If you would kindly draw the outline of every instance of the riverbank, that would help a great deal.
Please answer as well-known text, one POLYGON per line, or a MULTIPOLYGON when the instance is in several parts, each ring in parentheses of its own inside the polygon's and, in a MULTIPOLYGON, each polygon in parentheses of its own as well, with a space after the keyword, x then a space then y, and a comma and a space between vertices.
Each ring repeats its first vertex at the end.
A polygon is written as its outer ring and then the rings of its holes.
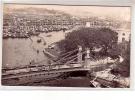
POLYGON ((43 52, 44 49, 47 48, 48 48, 48 46, 52 44, 60 41, 64 39, 65 39, 65 35, 66 33, 71 31, 75 29, 70 29, 72 30, 69 30, 65 32, 61 31, 55 32, 44 33, 40 33, 38 36, 36 35, 25 38, 10 38, 12 37, 8 38, 3 38, 3 50, 2 65, 4 69, 5 67, 10 69, 11 68, 19 67, 30 64, 30 62, 37 63, 39 62, 41 64, 47 64, 48 60, 48 57, 45 56, 43 52), (40 39, 41 39, 41 42, 39 43, 36 42, 40 39))
POLYGON ((4 33, 3 35, 3 39, 12 38, 28 38, 32 36, 37 36, 41 34, 42 33, 47 34, 53 32, 58 32, 62 31, 65 32, 69 30, 74 29, 72 28, 67 29, 63 28, 64 29, 55 30, 43 31, 39 32, 41 31, 37 32, 31 33, 22 33, 24 34, 16 33, 12 34, 14 33, 4 33))

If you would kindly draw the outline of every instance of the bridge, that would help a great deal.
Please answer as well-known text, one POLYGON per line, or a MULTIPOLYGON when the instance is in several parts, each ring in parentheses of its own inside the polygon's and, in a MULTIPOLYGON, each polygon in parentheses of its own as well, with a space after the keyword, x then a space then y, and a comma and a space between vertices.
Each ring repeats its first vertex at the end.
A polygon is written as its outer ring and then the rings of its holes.
POLYGON ((34 64, 26 65, 22 67, 18 67, 13 69, 3 69, 2 78, 2 84, 5 85, 23 85, 29 83, 36 82, 45 81, 57 78, 68 77, 66 76, 70 73, 77 72, 85 72, 86 74, 86 76, 90 76, 92 72, 101 71, 106 69, 110 66, 109 62, 110 63, 107 59, 97 60, 90 57, 90 51, 88 48, 84 51, 83 51, 81 46, 79 46, 78 49, 73 50, 60 55, 60 56, 61 57, 57 58, 53 55, 46 51, 44 51, 44 54, 50 57, 48 58, 53 61, 51 62, 53 63, 46 65, 40 65, 40 62, 38 62, 34 64), (83 61, 83 56, 85 56, 84 59, 83 61))

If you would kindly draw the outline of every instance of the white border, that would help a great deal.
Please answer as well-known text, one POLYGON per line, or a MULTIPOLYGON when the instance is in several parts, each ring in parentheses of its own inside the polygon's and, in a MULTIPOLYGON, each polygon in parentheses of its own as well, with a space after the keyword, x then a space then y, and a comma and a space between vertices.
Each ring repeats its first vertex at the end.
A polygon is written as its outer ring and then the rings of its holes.
MULTIPOLYGON (((106 88, 101 89, 93 88, 78 88, 62 87, 45 87, 41 86, 43 87, 26 86, 0 86, 0 89, 5 90, 13 90, 11 89, 18 90, 29 90, 27 89, 32 90, 42 90, 40 89, 45 90, 55 90, 53 89, 62 90, 73 90, 71 89, 78 90, 133 90, 134 88, 134 75, 135 67, 134 69, 135 63, 135 33, 135 27, 134 29, 135 25, 135 1, 133 0, 3 0, 1 3, 0 10, 1 8, 0 15, 0 34, 1 32, 0 37, 0 47, 1 47, 0 51, 0 55, 2 55, 2 24, 3 26, 2 21, 3 17, 2 14, 3 16, 2 5, 4 3, 15 3, 32 4, 52 4, 75 5, 91 5, 108 6, 129 6, 133 7, 131 9, 132 13, 131 22, 132 26, 131 24, 131 68, 130 66, 131 70, 130 72, 131 76, 130 75, 131 79, 131 84, 130 88, 125 89, 117 88, 106 89, 106 88)), ((0 59, 0 64, 2 67, 2 59, 0 59)), ((1 75, 1 71, 0 71, 0 75, 1 75)), ((1 79, 1 77, 0 76, 0 81, 1 79)), ((0 69, 1 70, 1 66, 0 69)))
POLYGON ((59 4, 74 5, 101 5, 116 6, 130 6, 134 4, 135 2, 135 0, 3 0, 3 3, 25 3, 29 4, 27 3, 32 4, 59 4))

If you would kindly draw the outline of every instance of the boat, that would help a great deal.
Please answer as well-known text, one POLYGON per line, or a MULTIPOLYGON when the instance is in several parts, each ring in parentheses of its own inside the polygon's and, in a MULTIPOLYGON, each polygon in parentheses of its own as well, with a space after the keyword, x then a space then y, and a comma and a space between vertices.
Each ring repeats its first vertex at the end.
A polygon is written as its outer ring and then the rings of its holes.
POLYGON ((41 43, 42 41, 43 40, 39 39, 38 38, 37 43, 41 43))

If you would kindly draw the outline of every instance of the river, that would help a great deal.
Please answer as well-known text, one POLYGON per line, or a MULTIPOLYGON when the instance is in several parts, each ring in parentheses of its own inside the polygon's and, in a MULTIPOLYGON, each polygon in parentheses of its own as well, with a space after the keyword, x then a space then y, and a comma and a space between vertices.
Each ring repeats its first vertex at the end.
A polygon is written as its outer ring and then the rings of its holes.
POLYGON ((3 39, 3 55, 2 60, 3 58, 2 63, 3 67, 8 67, 6 68, 12 67, 21 66, 29 64, 31 62, 40 62, 40 64, 46 64, 47 62, 47 58, 43 53, 44 48, 48 47, 48 45, 53 44, 51 43, 57 42, 63 39, 65 39, 65 33, 62 31, 57 32, 43 33, 39 34, 39 36, 32 36, 29 38, 16 38, 12 39, 14 38, 3 39), (41 39, 41 43, 38 43, 37 40, 38 40, 41 39), (36 51, 38 50, 39 52, 36 51))
POLYGON ((66 31, 66 32, 60 31, 56 32, 42 33, 41 33, 37 36, 32 36, 29 38, 11 38, 3 39, 3 43, 1 44, 3 44, 2 51, 3 55, 2 56, 2 65, 4 69, 4 67, 11 68, 18 67, 19 65, 19 67, 30 64, 30 62, 34 62, 35 63, 40 62, 40 64, 47 64, 48 61, 46 56, 44 55, 43 50, 49 46, 47 45, 53 44, 51 43, 59 42, 61 40, 65 39, 65 34, 69 33, 68 32, 73 32, 71 31, 76 30, 80 27, 75 27, 71 29, 66 31), (38 40, 40 39, 42 40, 41 43, 38 43, 37 40, 38 40), (38 51, 40 52, 37 52, 38 51))

